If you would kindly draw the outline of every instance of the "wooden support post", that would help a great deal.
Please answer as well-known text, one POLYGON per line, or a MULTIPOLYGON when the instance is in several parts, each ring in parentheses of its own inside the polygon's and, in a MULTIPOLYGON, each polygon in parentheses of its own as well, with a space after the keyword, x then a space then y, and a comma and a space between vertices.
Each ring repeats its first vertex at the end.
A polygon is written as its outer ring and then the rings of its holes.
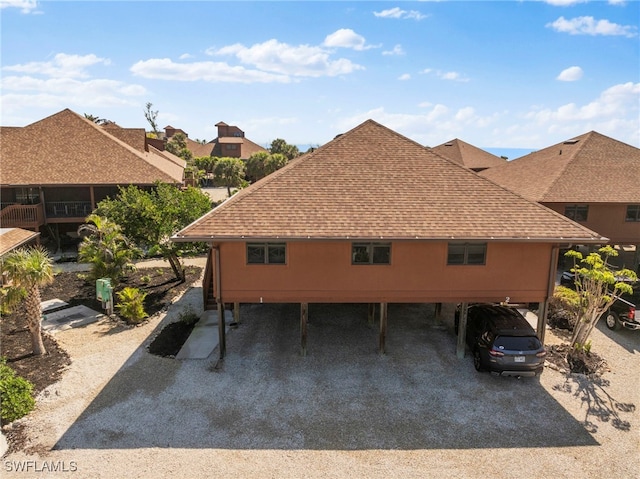
POLYGON ((441 319, 442 307, 442 303, 438 302, 439 303, 435 303, 434 314, 436 323, 439 323, 441 319))
POLYGON ((640 244, 636 244, 635 247, 635 252, 634 257, 632 263, 631 269, 637 273, 640 274, 640 244))
POLYGON ((379 354, 385 354, 385 348, 387 328, 387 320, 388 316, 387 311, 387 303, 380 303, 380 322, 379 345, 379 354))
POLYGON ((541 343, 544 345, 545 334, 546 330, 547 319, 549 308, 549 299, 547 298, 542 304, 541 302, 538 312, 537 330, 536 328, 537 335, 541 343))
POLYGON ((240 323, 240 304, 239 302, 235 302, 234 305, 234 321, 236 324, 236 325, 240 323))
POLYGON ((306 357, 307 349, 307 331, 308 309, 308 303, 301 303, 300 332, 301 330, 301 355, 306 357))
POLYGON ((219 359, 222 360, 226 353, 226 330, 225 319, 224 315, 225 311, 224 304, 218 300, 217 305, 218 324, 219 340, 219 359))
POLYGON ((468 307, 467 303, 462 303, 460 306, 458 329, 457 348, 456 353, 458 358, 463 359, 465 356, 465 347, 466 335, 467 317, 468 307))
POLYGON ((369 303, 368 306, 368 323, 370 327, 373 327, 375 315, 375 303, 369 303))

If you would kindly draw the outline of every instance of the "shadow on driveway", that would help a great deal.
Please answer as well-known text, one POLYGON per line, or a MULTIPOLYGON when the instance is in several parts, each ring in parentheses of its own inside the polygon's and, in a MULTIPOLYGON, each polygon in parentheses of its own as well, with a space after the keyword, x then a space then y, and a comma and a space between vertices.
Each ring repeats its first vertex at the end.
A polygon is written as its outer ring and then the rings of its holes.
POLYGON ((377 354, 378 328, 367 325, 367 305, 309 305, 308 354, 303 358, 299 353, 299 305, 259 305, 241 305, 241 324, 227 335, 227 357, 219 369, 214 368, 215 359, 179 361, 156 357, 140 348, 61 437, 54 449, 148 448, 157 447, 241 449, 388 450, 560 447, 598 444, 581 423, 574 418, 534 379, 503 378, 475 372, 470 357, 460 361, 455 354, 456 339, 450 324, 434 321, 432 305, 390 305, 386 356, 377 354))

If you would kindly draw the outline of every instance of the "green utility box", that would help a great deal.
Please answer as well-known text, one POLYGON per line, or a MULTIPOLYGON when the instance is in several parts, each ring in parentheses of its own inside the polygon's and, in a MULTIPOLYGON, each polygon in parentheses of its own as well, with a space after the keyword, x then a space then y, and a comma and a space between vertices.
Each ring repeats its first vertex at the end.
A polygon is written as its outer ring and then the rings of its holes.
POLYGON ((101 278, 96 281, 96 296, 99 301, 106 302, 111 300, 112 296, 113 289, 111 285, 111 278, 101 278))

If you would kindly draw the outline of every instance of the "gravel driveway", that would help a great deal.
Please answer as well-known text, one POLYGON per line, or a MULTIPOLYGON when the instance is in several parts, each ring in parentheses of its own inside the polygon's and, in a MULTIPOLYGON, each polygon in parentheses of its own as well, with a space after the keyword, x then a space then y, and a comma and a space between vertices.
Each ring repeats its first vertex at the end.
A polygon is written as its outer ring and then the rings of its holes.
MULTIPOLYGON (((612 370, 598 380, 565 375, 548 367, 540 379, 503 378, 475 372, 470 358, 456 359, 451 310, 446 309, 443 321, 435 321, 432 306, 390 305, 386 355, 377 354, 377 328, 368 326, 366 305, 309 305, 308 356, 299 355, 299 305, 242 305, 240 326, 227 335, 227 358, 218 366, 213 359, 180 361, 150 355, 144 348, 163 324, 176 319, 185 306, 201 307, 201 289, 194 288, 172 307, 164 318, 156 318, 140 328, 120 329, 105 321, 56 335, 74 361, 62 381, 51 386, 41 397, 37 411, 23 420, 32 441, 26 453, 17 453, 3 459, 3 471, 11 472, 20 461, 31 460, 41 469, 51 464, 74 465, 76 472, 38 473, 12 472, 2 477, 333 477, 437 477, 484 478, 488 475, 529 477, 541 475, 557 478, 638 478, 639 412, 640 336, 639 332, 596 330, 593 334, 594 350, 607 358, 612 370)), ((549 332, 548 341, 558 340, 549 332)))

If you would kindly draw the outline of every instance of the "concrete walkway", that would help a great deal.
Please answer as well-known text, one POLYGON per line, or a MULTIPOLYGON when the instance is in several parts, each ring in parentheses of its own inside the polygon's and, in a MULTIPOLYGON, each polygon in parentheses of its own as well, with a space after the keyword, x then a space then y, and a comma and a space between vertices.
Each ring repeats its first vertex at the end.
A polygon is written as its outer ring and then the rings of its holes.
MULTIPOLYGON (((218 316, 217 311, 205 311, 181 349, 176 356, 176 359, 206 359, 211 355, 219 343, 218 316)), ((233 321, 233 315, 231 311, 226 310, 224 315, 226 331, 228 332, 233 321)))

